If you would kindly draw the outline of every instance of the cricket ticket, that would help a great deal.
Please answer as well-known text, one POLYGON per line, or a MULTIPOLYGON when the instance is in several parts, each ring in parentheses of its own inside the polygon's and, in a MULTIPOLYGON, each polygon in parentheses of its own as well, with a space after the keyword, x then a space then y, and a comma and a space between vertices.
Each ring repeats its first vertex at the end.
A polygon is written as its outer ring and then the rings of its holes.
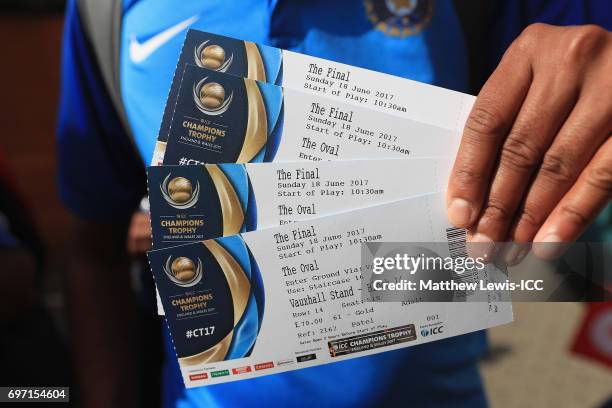
MULTIPOLYGON (((455 157, 460 138, 457 128, 461 122, 451 128, 410 117, 395 116, 370 107, 351 104, 336 99, 230 75, 192 65, 185 65, 180 81, 172 114, 165 115, 163 127, 168 129, 167 135, 158 139, 151 165, 184 165, 191 164, 305 161, 333 161, 355 159, 433 157, 455 157)), ((434 94, 439 88, 429 87, 434 94)))
POLYGON ((148 168, 149 200, 151 208, 153 247, 158 248, 272 227, 306 219, 338 213, 428 193, 441 191, 445 189, 452 162, 451 158, 421 158, 421 159, 328 161, 312 162, 185 165, 152 166, 148 168))
POLYGON ((167 101, 159 136, 160 143, 167 142, 171 116, 174 111, 186 65, 195 65, 212 71, 221 72, 242 78, 247 78, 333 99, 337 102, 354 105, 448 129, 459 132, 475 100, 473 96, 403 78, 260 44, 191 29, 187 31, 167 101))
POLYGON ((362 244, 377 242, 449 242, 456 231, 446 221, 443 192, 291 224, 152 251, 148 254, 186 387, 194 387, 250 378, 344 360, 429 342, 510 322, 512 318, 511 303, 496 301, 492 295, 484 302, 375 302, 363 281, 362 244))

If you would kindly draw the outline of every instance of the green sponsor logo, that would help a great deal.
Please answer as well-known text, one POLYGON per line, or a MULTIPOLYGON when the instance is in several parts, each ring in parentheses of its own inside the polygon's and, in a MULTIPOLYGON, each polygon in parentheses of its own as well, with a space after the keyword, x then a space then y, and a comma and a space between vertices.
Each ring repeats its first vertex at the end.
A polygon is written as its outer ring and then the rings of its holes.
POLYGON ((230 375, 229 370, 218 370, 220 371, 215 371, 211 372, 211 376, 212 378, 230 375))

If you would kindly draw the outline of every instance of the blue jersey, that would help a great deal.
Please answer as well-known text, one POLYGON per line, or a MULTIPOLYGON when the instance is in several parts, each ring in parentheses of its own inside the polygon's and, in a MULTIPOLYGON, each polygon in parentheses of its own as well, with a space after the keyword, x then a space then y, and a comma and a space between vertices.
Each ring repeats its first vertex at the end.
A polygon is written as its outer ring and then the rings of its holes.
MULTIPOLYGON (((311 0, 307 1, 251 0, 232 1, 224 0, 125 0, 122 23, 120 61, 121 93, 133 139, 126 135, 106 91, 92 52, 85 39, 74 1, 69 2, 65 29, 59 131, 60 190, 64 203, 82 218, 97 220, 128 219, 145 193, 144 164, 150 162, 166 99, 184 36, 188 27, 270 45, 462 91, 468 90, 468 68, 462 30, 451 0, 311 0)), ((485 348, 484 334, 477 333, 387 353, 250 380, 186 390, 183 386, 174 352, 167 340, 168 356, 164 377, 164 407, 191 407, 291 405, 344 407, 394 403, 410 406, 475 406, 486 405, 476 366, 477 358, 485 348)), ((496 35, 490 38, 489 50, 493 60, 527 22, 525 15, 512 12, 510 20, 493 25, 496 35)), ((505 13, 522 2, 508 1, 498 8, 505 13)), ((566 1, 565 7, 583 10, 581 1, 566 1)), ((543 14, 529 15, 530 20, 553 20, 560 15, 556 12, 549 18, 539 18, 543 14)), ((572 14, 560 23, 571 23, 572 14)), ((552 3, 541 0, 533 3, 552 3)))

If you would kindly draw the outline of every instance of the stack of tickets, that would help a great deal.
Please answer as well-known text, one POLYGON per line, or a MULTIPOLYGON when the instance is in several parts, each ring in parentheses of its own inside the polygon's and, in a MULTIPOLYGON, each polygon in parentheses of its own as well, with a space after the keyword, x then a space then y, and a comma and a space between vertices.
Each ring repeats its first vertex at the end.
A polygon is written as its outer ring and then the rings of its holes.
MULTIPOLYGON (((167 321, 186 387, 194 387, 249 378, 345 360, 452 337, 512 321, 511 303, 494 290, 474 301, 466 291, 459 302, 451 296, 434 302, 405 286, 403 300, 387 301, 376 292, 385 281, 369 260, 384 249, 384 243, 436 243, 435 255, 452 261, 465 255, 466 231, 451 227, 446 217, 444 191, 464 123, 474 101, 472 96, 372 71, 241 40, 190 30, 185 40, 169 94, 148 179, 154 249, 148 255, 158 291, 158 309, 167 321)), ((488 277, 494 265, 463 273, 463 282, 488 277)), ((424 257, 417 250, 411 257, 424 257)))

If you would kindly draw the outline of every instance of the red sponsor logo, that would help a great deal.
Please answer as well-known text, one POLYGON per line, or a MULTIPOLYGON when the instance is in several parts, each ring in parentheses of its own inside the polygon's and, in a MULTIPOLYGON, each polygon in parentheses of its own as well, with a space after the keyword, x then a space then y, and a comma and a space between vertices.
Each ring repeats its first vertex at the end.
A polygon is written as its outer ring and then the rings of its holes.
POLYGON ((200 373, 198 374, 193 374, 189 376, 189 379, 192 381, 199 380, 208 379, 208 374, 206 373, 200 373))
POLYGON ((255 367, 255 370, 260 370, 272 368, 274 367, 274 363, 270 361, 270 362, 263 363, 257 364, 253 367, 255 367))
POLYGON ((248 373, 252 371, 250 366, 244 366, 246 367, 233 368, 232 371, 233 374, 239 374, 248 373))

